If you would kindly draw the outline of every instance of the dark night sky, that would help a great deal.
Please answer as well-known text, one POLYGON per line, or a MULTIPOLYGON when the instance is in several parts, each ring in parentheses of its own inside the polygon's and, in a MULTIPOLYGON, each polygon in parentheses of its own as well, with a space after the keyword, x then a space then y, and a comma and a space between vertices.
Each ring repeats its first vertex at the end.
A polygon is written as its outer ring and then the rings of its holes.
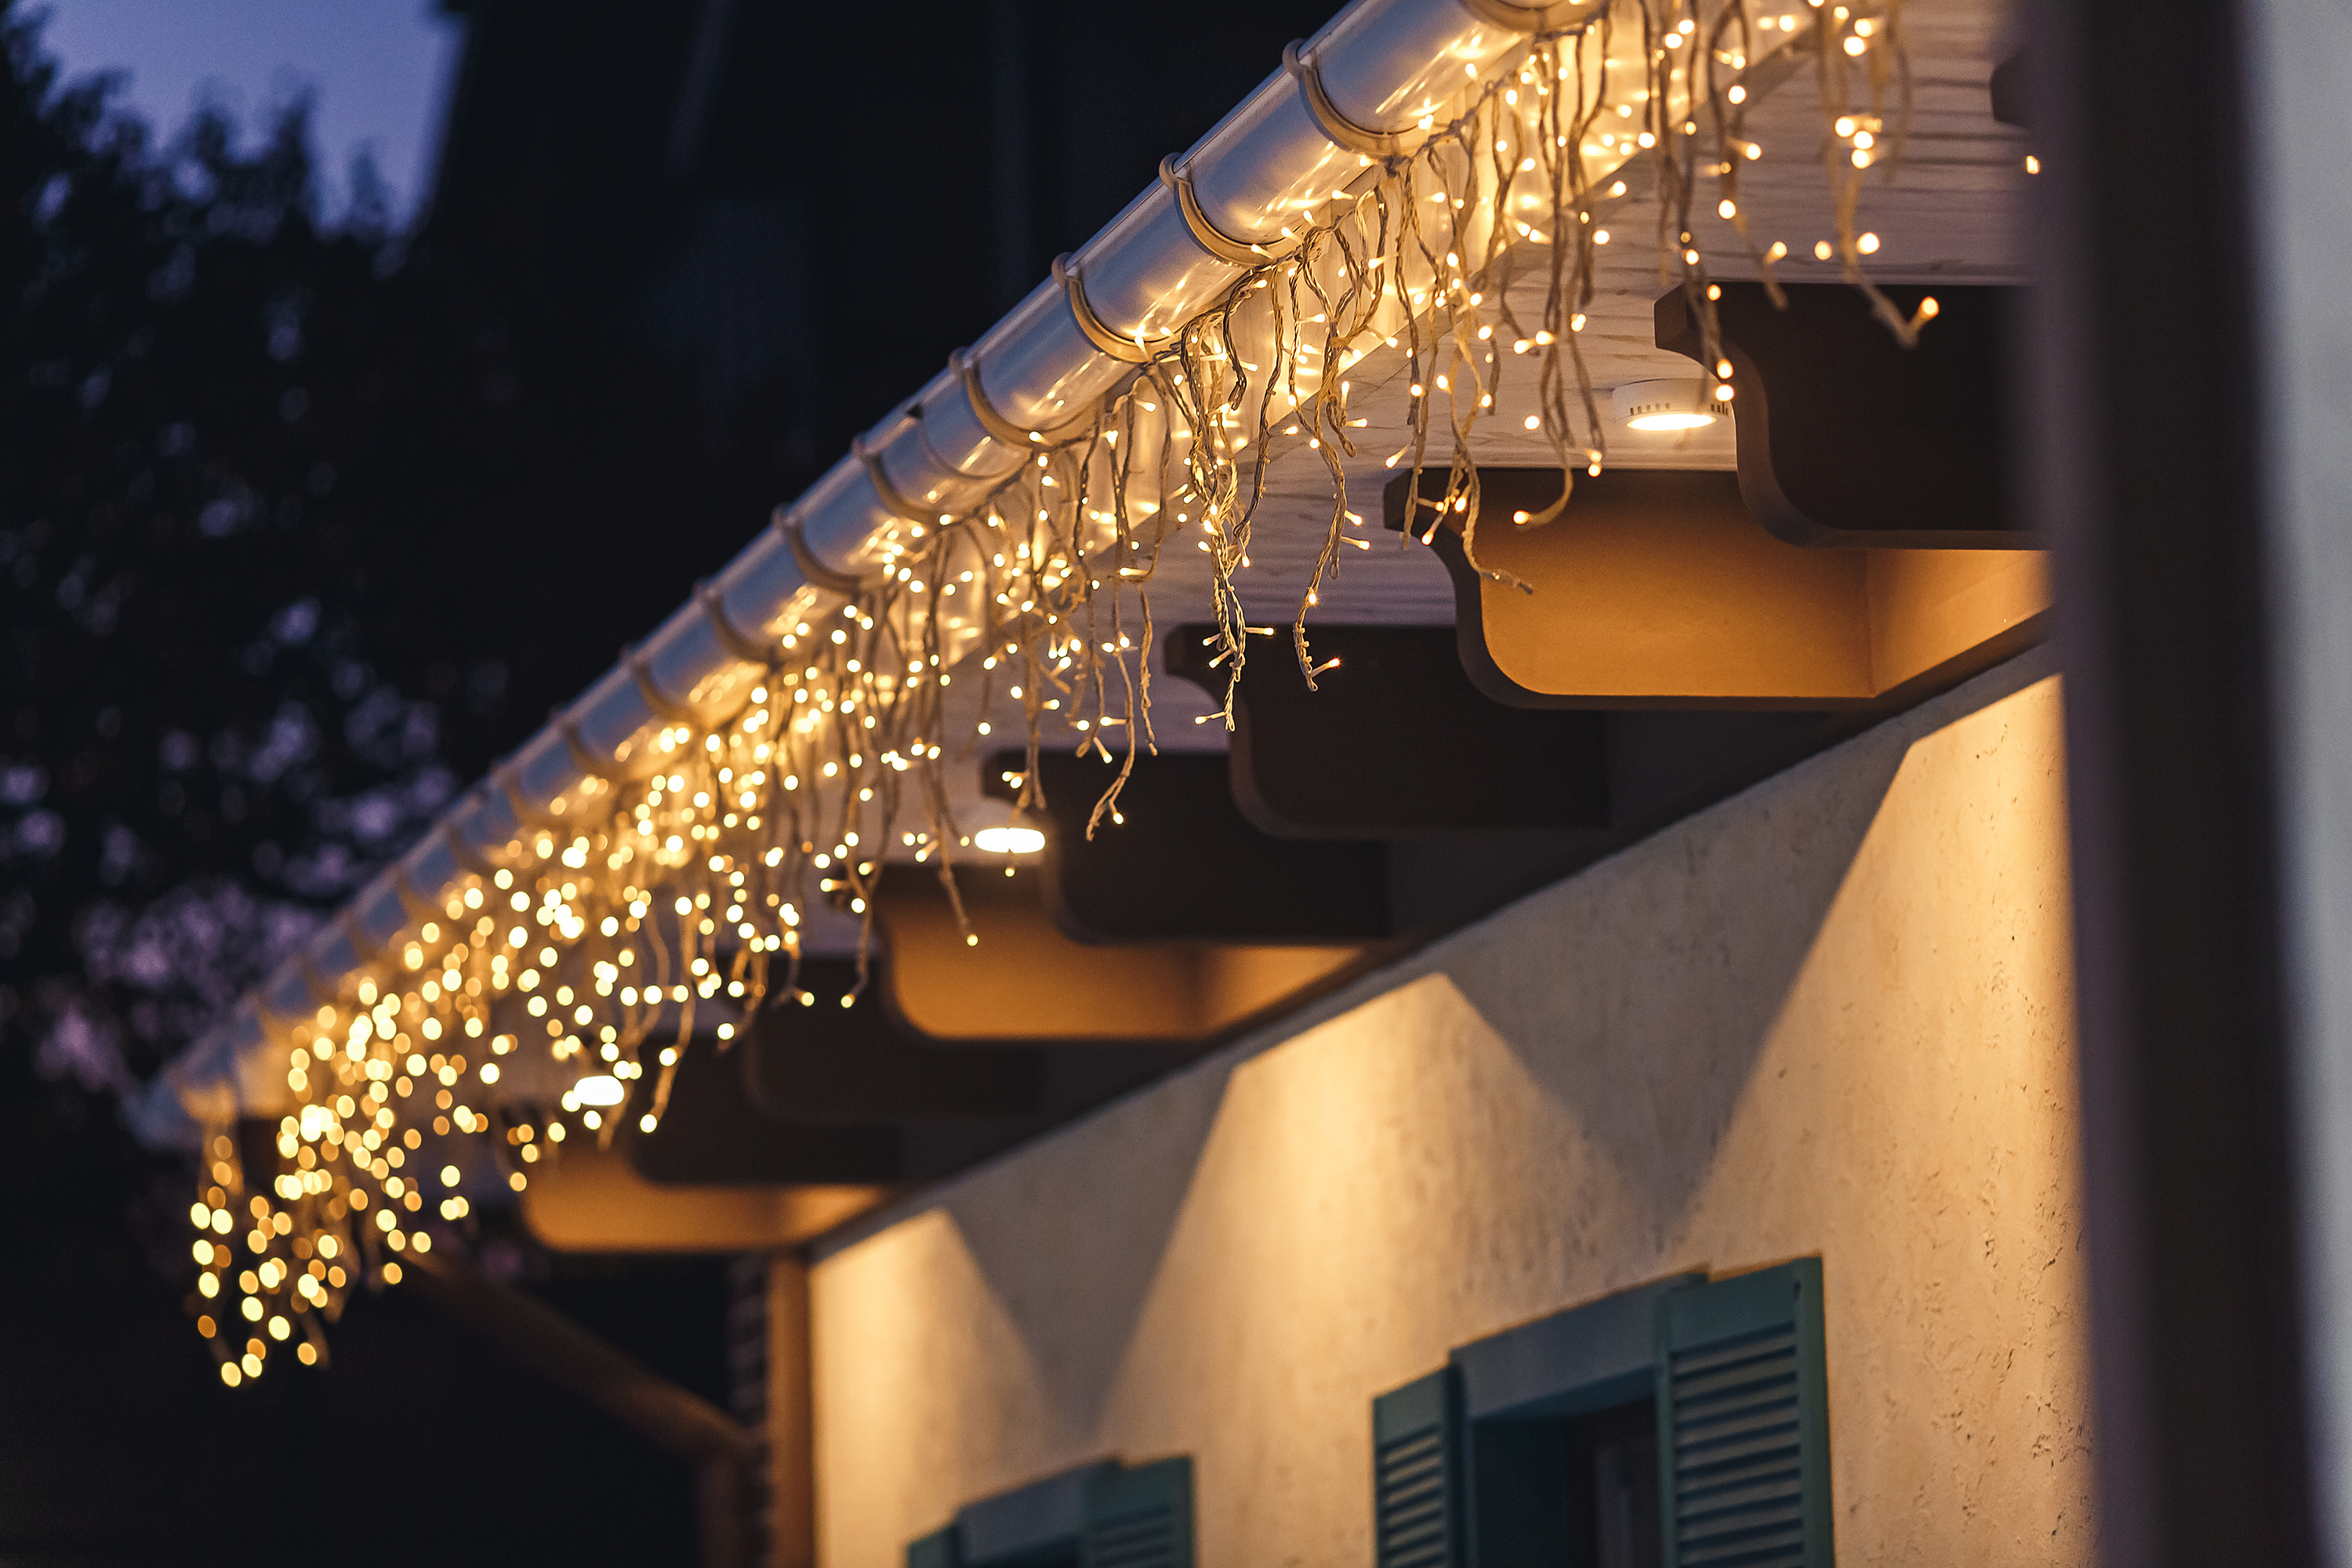
POLYGON ((367 151, 394 191, 395 213, 404 219, 415 212, 429 183, 438 129, 465 37, 462 24, 436 0, 45 0, 51 18, 44 35, 47 47, 71 78, 103 69, 126 72, 126 101, 151 123, 177 124, 205 98, 226 102, 249 122, 292 90, 309 89, 318 101, 315 132, 331 211, 341 207, 341 177, 352 157, 367 151))

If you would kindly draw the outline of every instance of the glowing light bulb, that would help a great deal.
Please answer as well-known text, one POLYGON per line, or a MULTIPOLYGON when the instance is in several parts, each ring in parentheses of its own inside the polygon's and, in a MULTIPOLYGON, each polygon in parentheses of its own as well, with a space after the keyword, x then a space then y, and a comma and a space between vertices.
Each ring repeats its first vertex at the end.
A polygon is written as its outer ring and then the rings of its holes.
POLYGON ((598 1074, 583 1077, 573 1085, 572 1092, 583 1106, 608 1107, 620 1105, 626 1096, 625 1089, 619 1079, 608 1075, 598 1074))

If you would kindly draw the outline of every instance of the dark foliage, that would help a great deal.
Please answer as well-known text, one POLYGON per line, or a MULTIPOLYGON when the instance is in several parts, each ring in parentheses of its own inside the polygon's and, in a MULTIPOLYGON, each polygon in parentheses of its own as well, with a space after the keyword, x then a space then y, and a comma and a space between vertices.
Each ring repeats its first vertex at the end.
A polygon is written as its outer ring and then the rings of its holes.
MULTIPOLYGON (((142 124, 109 111, 103 80, 58 92, 23 16, 6 14, 0 137, 0 1064, 8 1108, 0 1178, 20 1194, 56 1183, 87 1201, 122 1204, 143 1163, 121 1147, 106 1097, 179 1048, 451 793, 436 701, 383 679, 371 662, 373 603, 365 509, 347 503, 348 475, 374 460, 362 386, 318 342, 372 305, 392 250, 376 215, 364 205, 331 234, 317 223, 303 110, 288 112, 258 152, 240 153, 233 126, 205 114, 167 148, 152 147, 142 124)), ((121 1235, 65 1202, 6 1205, 0 1235, 16 1266, 120 1267, 81 1254, 121 1235)))
MULTIPOLYGON (((463 245, 415 259, 367 198, 378 186, 362 167, 354 210, 329 227, 317 212, 303 106, 296 104, 253 152, 214 113, 159 148, 91 82, 60 91, 24 16, 4 6, 7 73, 0 116, 0 1075, 13 1122, 0 1146, 27 1183, 79 1171, 69 1189, 119 1213, 144 1163, 115 1138, 110 1096, 177 1052, 478 774, 610 659, 615 626, 643 632, 754 530, 779 477, 765 471, 719 495, 686 374, 615 329, 627 309, 592 288, 518 287, 463 245), (638 530, 680 514, 654 552, 638 530)), ((0 1234, 18 1268, 64 1258, 121 1227, 89 1225, 84 1205, 8 1208, 0 1234)))
MULTIPOLYGON (((291 1561, 289 1531, 359 1562, 691 1557, 685 1473, 617 1427, 517 1372, 400 1295, 358 1302, 339 1333, 337 1366, 229 1394, 178 1308, 186 1286, 184 1162, 132 1142, 113 1098, 184 1046, 487 763, 609 654, 604 626, 646 623, 681 591, 689 567, 628 574, 618 595, 580 591, 594 572, 575 524, 643 497, 688 439, 672 385, 603 332, 572 353, 563 392, 524 410, 504 339, 456 271, 411 265, 360 170, 352 211, 322 224, 299 103, 252 150, 215 114, 160 145, 95 82, 60 88, 26 15, 0 0, 0 1555, 14 1561, 291 1561), (379 1520, 348 1518, 360 1433, 409 1500, 379 1520), (578 440, 583 473, 536 494, 557 453, 578 440), (518 1448, 525 1428, 567 1432, 562 1446, 518 1448), (596 447, 600 421, 631 425, 634 439, 596 447), (425 1497, 404 1483, 438 1472, 455 1479, 425 1497)), ((675 1375, 721 1397, 717 1266, 603 1270, 538 1258, 541 1285, 581 1310, 659 1293, 635 1321, 640 1353, 689 1352, 675 1375)))

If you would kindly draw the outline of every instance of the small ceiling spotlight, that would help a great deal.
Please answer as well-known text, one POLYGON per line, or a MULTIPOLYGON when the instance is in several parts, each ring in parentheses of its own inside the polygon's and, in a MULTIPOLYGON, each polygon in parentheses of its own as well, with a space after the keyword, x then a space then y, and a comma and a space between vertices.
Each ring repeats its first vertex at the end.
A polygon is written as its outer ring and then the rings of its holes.
POLYGON ((1717 395, 1713 383, 1701 379, 1663 379, 1625 384, 1613 390, 1613 406, 1616 416, 1631 429, 1653 432, 1679 432, 1707 426, 1730 414, 1729 403, 1717 395))
POLYGON ((1045 835, 1034 826, 1017 818, 1007 824, 982 828, 973 835, 973 845, 986 853, 1012 856, 1030 855, 1041 852, 1045 847, 1045 835))

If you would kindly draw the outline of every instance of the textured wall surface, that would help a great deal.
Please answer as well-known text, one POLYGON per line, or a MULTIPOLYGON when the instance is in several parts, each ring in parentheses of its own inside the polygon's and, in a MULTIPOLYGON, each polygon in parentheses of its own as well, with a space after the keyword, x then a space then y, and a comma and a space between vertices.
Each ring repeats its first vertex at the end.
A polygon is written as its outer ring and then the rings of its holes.
POLYGON ((1201 1562, 1214 1568, 1370 1563, 1369 1399, 1434 1366, 1459 1342, 1684 1268, 1727 1270, 1817 1252, 1824 1259, 1838 1552, 1847 1563, 2088 1563, 2091 1537, 2059 683, 2032 655, 1489 918, 1269 1033, 886 1215, 827 1251, 812 1276, 820 1532, 827 1568, 881 1568, 963 1502, 1097 1457, 1195 1456, 1201 1562))

